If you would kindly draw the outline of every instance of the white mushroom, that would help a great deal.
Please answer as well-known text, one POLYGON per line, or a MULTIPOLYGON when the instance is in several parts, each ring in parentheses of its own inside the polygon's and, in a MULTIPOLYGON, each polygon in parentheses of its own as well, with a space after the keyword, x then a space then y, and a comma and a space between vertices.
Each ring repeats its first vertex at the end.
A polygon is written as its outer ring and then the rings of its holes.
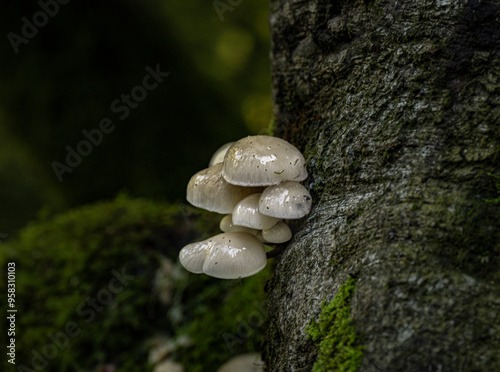
POLYGON ((260 233, 260 230, 255 229, 243 226, 233 224, 232 218, 232 214, 228 214, 222 219, 219 226, 221 231, 226 232, 246 232, 258 237, 260 233))
POLYGON ((251 228, 260 230, 269 229, 278 223, 280 219, 264 215, 259 212, 259 199, 262 194, 259 193, 248 196, 239 202, 234 208, 232 215, 232 220, 234 225, 245 226, 251 228))
POLYGON ((230 184, 224 180, 221 174, 222 162, 209 168, 202 170, 191 177, 187 187, 187 201, 193 205, 210 211, 224 214, 231 213, 236 204, 245 197, 253 193, 261 191, 261 189, 237 186, 230 184))
POLYGON ((211 239, 211 249, 207 256, 203 265, 203 272, 207 275, 222 279, 234 279, 241 278, 253 275, 262 270, 267 265, 267 259, 265 250, 263 244, 252 235, 241 232, 236 232, 232 233, 225 233, 217 235, 211 239))
POLYGON ((200 242, 187 245, 181 251, 179 255, 181 264, 189 271, 195 273, 204 273, 210 276, 222 279, 234 279, 241 278, 253 275, 260 271, 266 266, 267 262, 266 252, 262 243, 254 236, 250 234, 242 232, 229 232, 220 234, 200 242))
POLYGON ((155 367, 152 372, 184 372, 184 368, 181 364, 171 360, 166 360, 155 366, 155 367))
POLYGON ((189 244, 182 248, 179 254, 179 258, 180 262, 185 269, 193 273, 198 274, 203 273, 203 266, 205 259, 211 248, 210 244, 208 240, 203 241, 189 244))
POLYGON ((221 220, 220 227, 223 233, 206 240, 184 246, 179 255, 181 264, 189 271, 196 273, 202 273, 222 279, 233 279, 253 275, 264 268, 268 258, 276 257, 285 247, 280 245, 266 253, 263 243, 281 244, 291 239, 292 235, 291 230, 282 220, 300 218, 310 211, 312 202, 310 194, 299 182, 308 177, 304 158, 299 150, 285 140, 275 137, 259 135, 246 137, 234 143, 227 143, 219 148, 212 157, 209 168, 196 173, 189 182, 187 189, 187 200, 195 206, 211 211, 228 215, 221 220))
POLYGON ((235 142, 228 142, 220 147, 212 156, 209 163, 209 167, 219 163, 223 163, 224 157, 227 151, 234 143, 235 142))
POLYGON ((232 358, 221 366, 216 372, 263 372, 265 365, 258 353, 249 353, 247 354, 243 354, 232 358))
POLYGON ((261 186, 274 185, 284 181, 301 181, 307 178, 307 172, 304 157, 298 149, 283 139, 269 136, 260 135, 246 137, 234 143, 229 149, 224 157, 222 174, 226 181, 232 184, 243 186, 261 186))
POLYGON ((262 237, 265 242, 280 244, 289 241, 292 237, 292 233, 288 225, 280 220, 275 226, 270 229, 262 230, 262 237))
POLYGON ((285 182, 278 185, 268 187, 263 191, 259 200, 259 212, 265 215, 277 218, 288 219, 296 219, 301 218, 306 215, 310 211, 312 203, 311 195, 304 186, 296 182, 285 182))

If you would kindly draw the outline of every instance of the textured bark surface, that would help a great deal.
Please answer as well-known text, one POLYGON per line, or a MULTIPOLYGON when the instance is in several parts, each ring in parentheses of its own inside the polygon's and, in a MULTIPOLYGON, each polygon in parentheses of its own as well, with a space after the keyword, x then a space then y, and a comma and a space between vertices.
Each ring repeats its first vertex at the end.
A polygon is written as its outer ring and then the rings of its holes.
POLYGON ((355 1, 271 0, 270 17, 272 40, 271 59, 277 135, 291 141, 305 153, 310 175, 307 182, 314 200, 312 213, 295 225, 295 236, 286 251, 276 261, 275 273, 268 285, 270 321, 265 356, 270 371, 310 371, 317 357, 317 346, 305 335, 306 326, 319 315, 322 301, 330 302, 349 276, 358 278, 351 302, 351 312, 359 343, 365 346, 361 371, 500 371, 500 204, 484 201, 498 197, 495 178, 489 174, 500 175, 500 0, 375 0, 355 1))

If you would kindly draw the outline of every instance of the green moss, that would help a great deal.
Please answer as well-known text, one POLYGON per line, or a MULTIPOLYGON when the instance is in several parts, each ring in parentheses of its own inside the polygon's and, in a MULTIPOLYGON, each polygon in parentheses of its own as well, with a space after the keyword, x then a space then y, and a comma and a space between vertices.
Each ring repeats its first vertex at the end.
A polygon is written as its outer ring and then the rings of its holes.
POLYGON ((490 199, 485 199, 484 201, 487 203, 500 203, 500 176, 494 174, 488 173, 488 175, 493 177, 497 180, 497 184, 496 182, 495 186, 499 195, 499 197, 498 198, 490 199))
MULTIPOLYGON (((239 280, 218 280, 217 284, 225 286, 225 291, 215 291, 213 286, 201 286, 192 292, 192 300, 188 307, 192 307, 191 319, 187 323, 186 327, 180 330, 179 334, 187 334, 193 341, 194 347, 181 351, 177 358, 189 372, 197 372, 214 370, 233 356, 247 352, 258 351, 263 340, 264 329, 263 329, 266 318, 264 285, 269 277, 269 267, 257 275, 239 280)), ((213 279, 202 275, 196 275, 197 279, 205 281, 213 279)))
MULTIPOLYGON (((262 337, 265 318, 263 286, 270 274, 268 269, 254 276, 240 280, 221 280, 202 275, 194 275, 182 270, 182 275, 173 280, 171 307, 160 303, 153 286, 157 270, 165 257, 177 262, 178 251, 184 244, 207 237, 214 232, 218 223, 217 214, 201 212, 188 206, 164 204, 144 199, 132 199, 122 195, 115 200, 84 207, 50 218, 45 218, 22 229, 19 235, 2 244, 0 263, 5 268, 7 262, 16 262, 16 307, 21 315, 16 321, 17 364, 32 369, 33 351, 41 355, 48 350, 57 350, 57 356, 48 362, 44 370, 61 372, 73 370, 84 372, 97 370, 99 365, 112 364, 120 371, 149 371, 152 367, 147 365, 149 340, 158 335, 173 339, 187 334, 193 343, 192 347, 180 348, 169 356, 184 364, 185 369, 192 372, 214 370, 231 357, 240 353, 258 350, 262 337), (68 323, 78 328, 79 335, 67 336, 68 323), (112 279, 119 275, 126 284, 121 285, 112 279), (90 299, 96 300, 92 306, 90 299)), ((0 291, 5 284, 0 280, 0 291)))
POLYGON ((276 127, 277 118, 274 115, 271 119, 271 120, 267 129, 264 133, 265 135, 274 136, 274 131, 276 127))
MULTIPOLYGON (((180 247, 198 235, 194 214, 201 220, 199 212, 180 213, 179 207, 143 199, 132 199, 122 195, 115 200, 88 206, 33 223, 21 230, 18 236, 7 241, 0 252, 0 265, 6 268, 6 262, 16 262, 16 308, 20 314, 16 321, 16 363, 31 369, 34 356, 47 354, 52 357, 43 371, 75 371, 95 371, 99 365, 112 364, 122 371, 148 371, 146 340, 159 333, 173 337, 175 329, 168 316, 169 308, 161 303, 153 290, 153 283, 160 259, 166 257, 176 261, 180 247)), ((182 297, 182 291, 178 290, 174 295, 182 297)), ((0 291, 5 284, 0 280, 0 291)), ((43 363, 38 360, 37 369, 43 363)))
POLYGON ((313 372, 323 372, 344 371, 355 372, 361 364, 363 354, 362 347, 357 340, 357 336, 355 332, 350 314, 350 301, 355 289, 356 279, 351 278, 342 285, 334 298, 329 304, 323 303, 321 312, 318 322, 312 321, 306 330, 309 335, 318 345, 318 358, 313 367, 313 372))

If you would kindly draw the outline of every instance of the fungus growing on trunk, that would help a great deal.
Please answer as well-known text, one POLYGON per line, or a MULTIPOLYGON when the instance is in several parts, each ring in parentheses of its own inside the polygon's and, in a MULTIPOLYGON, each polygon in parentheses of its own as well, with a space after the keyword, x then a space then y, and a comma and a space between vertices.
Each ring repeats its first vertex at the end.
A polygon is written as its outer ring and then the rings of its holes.
POLYGON ((243 226, 259 230, 269 229, 278 223, 280 220, 276 218, 265 215, 259 212, 259 199, 261 194, 257 193, 248 196, 243 199, 233 208, 232 219, 234 225, 243 226))
POLYGON ((220 222, 219 227, 222 232, 246 232, 258 237, 259 236, 260 230, 243 226, 237 225, 234 224, 232 220, 232 214, 227 214, 220 222))
POLYGON ((306 188, 299 183, 290 181, 266 188, 261 195, 259 201, 259 211, 261 214, 277 218, 288 219, 297 219, 302 217, 309 213, 312 205, 312 199, 310 194, 306 188))
POLYGON ((307 177, 307 171, 305 165, 305 159, 298 149, 286 141, 276 137, 260 135, 256 136, 249 136, 236 142, 229 148, 224 157, 222 174, 226 181, 234 185, 247 186, 264 186, 275 185, 285 181, 304 181, 307 177))
POLYGON ((250 136, 233 143, 228 143, 219 148, 210 161, 210 167, 195 174, 189 182, 187 189, 187 200, 193 205, 214 212, 228 214, 221 220, 220 228, 224 233, 200 242, 189 244, 182 249, 179 256, 181 264, 189 271, 196 273, 202 273, 219 278, 232 279, 253 275, 265 267, 266 259, 275 257, 283 251, 284 245, 279 245, 291 239, 292 233, 288 225, 281 219, 295 219, 303 217, 310 211, 312 202, 309 191, 297 181, 303 181, 307 176, 304 157, 299 150, 285 140, 269 136, 250 136), (263 243, 279 244, 266 254, 263 243))
POLYGON ((288 241, 292 238, 292 233, 288 225, 282 221, 281 221, 271 228, 262 231, 262 237, 266 243, 267 242, 277 244, 284 243, 288 241))
POLYGON ((187 200, 193 205, 206 210, 223 214, 231 213, 237 203, 242 199, 251 194, 255 193, 258 189, 233 185, 226 182, 221 175, 222 163, 220 163, 201 171, 192 176, 187 187, 187 200))
POLYGON ((234 143, 235 142, 229 142, 219 147, 216 151, 212 156, 209 163, 209 167, 219 163, 223 163, 224 157, 227 151, 234 143))
POLYGON ((237 279, 253 275, 260 271, 266 266, 267 262, 266 252, 262 243, 254 236, 247 233, 238 232, 220 234, 201 242, 187 245, 181 251, 179 255, 181 264, 189 271, 196 273, 204 273, 210 276, 223 279, 237 279))

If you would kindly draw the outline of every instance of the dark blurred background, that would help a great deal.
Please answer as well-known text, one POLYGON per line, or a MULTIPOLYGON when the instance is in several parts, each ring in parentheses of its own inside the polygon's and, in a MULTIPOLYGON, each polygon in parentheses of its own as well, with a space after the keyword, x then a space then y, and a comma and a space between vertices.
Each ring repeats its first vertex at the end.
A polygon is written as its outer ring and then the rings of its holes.
POLYGON ((157 1, 62 1, 48 0, 25 2, 5 1, 0 16, 3 39, 0 48, 0 233, 12 233, 39 215, 49 215, 77 206, 112 197, 121 192, 173 202, 184 200, 185 187, 191 175, 207 166, 211 154, 222 144, 250 134, 262 133, 272 120, 268 55, 268 2, 263 0, 243 1, 235 7, 222 0, 228 7, 217 12, 212 1, 193 0, 157 1), (67 145, 76 151, 78 143, 87 139, 81 132, 96 129, 104 118, 110 119, 115 127, 113 133, 103 134, 102 142, 91 150, 71 172, 63 172, 61 183, 52 167, 55 161, 66 167, 67 145), (111 108, 113 102, 142 84, 149 65, 154 71, 158 64, 161 71, 171 73, 154 89, 147 92, 147 97, 126 115, 111 108))

